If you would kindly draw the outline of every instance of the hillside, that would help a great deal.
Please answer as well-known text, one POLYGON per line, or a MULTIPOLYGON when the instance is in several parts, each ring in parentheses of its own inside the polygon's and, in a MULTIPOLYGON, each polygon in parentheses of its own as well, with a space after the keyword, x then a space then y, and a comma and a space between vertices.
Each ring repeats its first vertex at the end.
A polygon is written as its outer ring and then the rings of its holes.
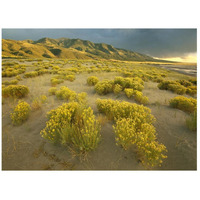
POLYGON ((123 49, 116 48, 111 45, 106 44, 102 43, 94 43, 89 41, 78 39, 71 39, 65 38, 55 39, 47 38, 43 38, 36 41, 28 40, 19 41, 6 39, 2 39, 2 58, 10 57, 41 58, 56 58, 79 59, 113 59, 117 60, 136 61, 157 61, 149 56, 135 52, 123 49))

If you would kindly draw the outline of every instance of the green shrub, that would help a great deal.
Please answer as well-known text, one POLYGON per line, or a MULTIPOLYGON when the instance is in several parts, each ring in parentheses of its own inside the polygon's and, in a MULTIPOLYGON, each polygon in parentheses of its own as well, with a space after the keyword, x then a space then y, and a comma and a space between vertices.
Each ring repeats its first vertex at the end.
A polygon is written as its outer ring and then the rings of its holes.
POLYGON ((105 80, 103 81, 99 81, 95 86, 95 91, 100 95, 104 95, 108 93, 112 92, 113 88, 113 81, 105 80))
POLYGON ((186 119, 186 124, 189 129, 193 131, 196 131, 197 129, 197 111, 194 111, 190 116, 190 117, 186 119))
POLYGON ((186 112, 190 112, 190 113, 194 112, 197 108, 197 100, 193 98, 189 98, 182 96, 178 96, 170 100, 170 106, 173 106, 171 107, 176 108, 186 112))
POLYGON ((93 86, 96 85, 99 81, 99 79, 95 76, 91 76, 87 78, 87 83, 89 86, 93 86))
POLYGON ((42 137, 49 140, 54 143, 60 143, 66 145, 72 145, 76 149, 83 152, 92 150, 96 148, 101 138, 100 133, 100 126, 93 113, 92 109, 90 108, 83 107, 79 104, 75 102, 66 103, 56 109, 49 112, 48 115, 49 120, 47 121, 46 126, 40 133, 42 137))
POLYGON ((28 119, 31 109, 29 104, 24 101, 19 101, 17 105, 14 109, 13 113, 10 114, 13 125, 20 125, 25 121, 28 119))
POLYGON ((21 85, 9 85, 11 86, 4 87, 2 90, 2 96, 4 97, 8 97, 21 98, 27 96, 27 95, 29 92, 29 90, 27 86, 21 85))

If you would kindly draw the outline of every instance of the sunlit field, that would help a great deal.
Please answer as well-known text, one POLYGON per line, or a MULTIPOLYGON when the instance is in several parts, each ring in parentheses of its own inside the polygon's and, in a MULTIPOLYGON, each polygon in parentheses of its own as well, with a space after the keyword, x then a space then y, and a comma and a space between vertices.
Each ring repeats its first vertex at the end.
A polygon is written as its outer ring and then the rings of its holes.
POLYGON ((95 60, 39 59, 3 59, 2 64, 2 170, 9 170, 197 170, 197 136, 196 132, 197 108, 197 91, 196 66, 190 67, 180 63, 136 62, 131 62, 95 60))

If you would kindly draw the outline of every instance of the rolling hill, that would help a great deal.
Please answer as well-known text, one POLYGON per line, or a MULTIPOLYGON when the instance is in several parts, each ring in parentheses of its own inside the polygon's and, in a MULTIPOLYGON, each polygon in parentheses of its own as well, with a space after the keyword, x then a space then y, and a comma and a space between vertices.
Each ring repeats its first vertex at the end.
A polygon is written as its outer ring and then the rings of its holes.
POLYGON ((47 38, 43 38, 36 41, 28 40, 19 41, 7 39, 2 39, 2 58, 18 57, 23 58, 55 58, 78 59, 112 59, 116 60, 135 61, 157 61, 157 60, 149 56, 139 53, 123 49, 112 47, 114 46, 102 43, 94 43, 86 40, 62 38, 56 39, 47 38))

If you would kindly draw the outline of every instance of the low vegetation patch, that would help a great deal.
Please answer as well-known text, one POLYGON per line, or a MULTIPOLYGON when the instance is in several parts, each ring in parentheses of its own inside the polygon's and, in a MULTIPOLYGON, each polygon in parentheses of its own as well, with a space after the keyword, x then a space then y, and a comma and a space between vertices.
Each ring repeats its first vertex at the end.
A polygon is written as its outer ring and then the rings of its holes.
POLYGON ((31 109, 30 105, 27 102, 23 101, 19 101, 17 105, 14 109, 13 113, 10 114, 13 125, 20 125, 25 121, 28 119, 31 109))
POLYGON ((84 151, 82 152, 89 151, 95 149, 100 141, 101 136, 100 135, 100 126, 94 115, 92 110, 90 107, 86 107, 81 105, 76 102, 72 102, 70 103, 66 103, 56 109, 49 112, 48 115, 48 120, 44 129, 40 133, 42 137, 49 140, 54 143, 60 143, 65 145, 69 145, 73 147, 79 151, 84 151))
POLYGON ((87 83, 89 86, 93 86, 97 84, 99 80, 96 76, 91 76, 87 78, 87 83))
POLYGON ((5 97, 21 98, 27 96, 29 92, 29 90, 27 86, 21 85, 9 85, 11 86, 4 87, 2 90, 2 96, 5 97))
POLYGON ((165 154, 167 151, 166 147, 162 144, 159 144, 156 140, 156 132, 154 126, 151 124, 156 120, 153 116, 150 109, 141 105, 133 104, 126 102, 122 101, 116 101, 108 99, 103 100, 99 99, 96 101, 98 110, 106 115, 109 119, 114 119, 115 123, 113 126, 116 136, 116 141, 117 145, 120 145, 126 150, 132 146, 132 145, 136 145, 138 150, 138 154, 142 162, 145 166, 149 166, 153 167, 157 165, 160 165, 167 156, 165 154))
POLYGON ((197 100, 193 98, 189 98, 182 96, 178 96, 170 100, 170 102, 169 102, 171 107, 179 109, 186 112, 192 113, 192 112, 196 111, 197 107, 197 100))

